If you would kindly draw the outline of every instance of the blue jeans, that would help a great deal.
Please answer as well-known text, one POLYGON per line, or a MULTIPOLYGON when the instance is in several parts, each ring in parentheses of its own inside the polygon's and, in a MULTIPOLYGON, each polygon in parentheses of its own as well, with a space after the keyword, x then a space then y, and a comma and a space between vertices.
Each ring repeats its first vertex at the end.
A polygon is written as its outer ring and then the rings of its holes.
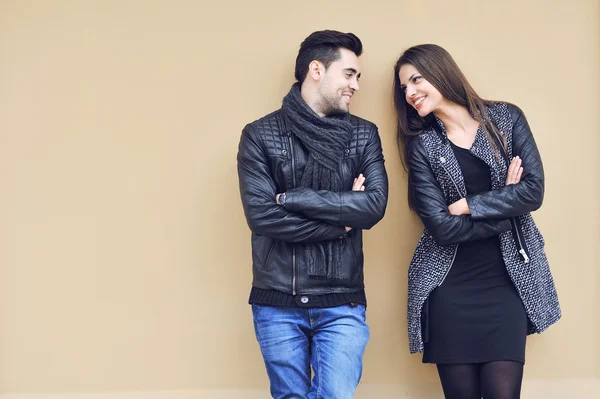
POLYGON ((276 399, 352 399, 362 373, 362 358, 370 336, 366 318, 366 308, 362 305, 355 306, 347 305, 330 308, 290 308, 252 305, 256 336, 263 356, 270 382, 271 396, 276 399), (314 376, 311 385, 311 364, 314 372, 314 376))

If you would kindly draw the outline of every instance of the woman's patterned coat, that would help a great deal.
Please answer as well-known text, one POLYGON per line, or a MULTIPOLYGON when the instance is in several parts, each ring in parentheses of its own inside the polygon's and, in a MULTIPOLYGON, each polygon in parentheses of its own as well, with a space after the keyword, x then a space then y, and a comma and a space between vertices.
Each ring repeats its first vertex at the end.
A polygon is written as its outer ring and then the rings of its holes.
POLYGON ((425 226, 425 230, 417 245, 408 273, 408 322, 409 344, 411 353, 423 351, 421 316, 423 305, 432 290, 441 284, 450 269, 460 242, 499 235, 503 257, 508 273, 524 305, 529 321, 528 333, 541 332, 558 320, 561 316, 557 295, 544 248, 544 240, 536 226, 530 213, 541 206, 544 192, 544 177, 541 159, 525 117, 520 109, 513 105, 504 103, 495 103, 487 108, 492 121, 506 137, 508 154, 499 154, 494 151, 485 133, 480 127, 470 152, 490 166, 493 191, 467 196, 462 173, 451 148, 442 122, 437 119, 437 124, 413 139, 408 157, 409 173, 409 184, 414 195, 414 205, 425 226), (506 186, 507 162, 517 155, 522 159, 523 173, 520 183, 506 186), (464 197, 468 200, 471 215, 453 216, 448 211, 448 205, 464 197))

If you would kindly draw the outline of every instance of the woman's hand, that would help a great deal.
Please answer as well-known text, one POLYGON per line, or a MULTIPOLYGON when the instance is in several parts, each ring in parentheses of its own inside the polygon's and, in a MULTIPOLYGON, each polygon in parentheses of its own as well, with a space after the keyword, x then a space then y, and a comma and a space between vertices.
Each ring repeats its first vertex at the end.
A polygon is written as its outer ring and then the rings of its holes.
POLYGON ((519 183, 522 175, 523 169, 521 165, 522 161, 521 161, 520 157, 516 156, 512 160, 509 166, 506 180, 505 185, 515 184, 519 183))
POLYGON ((448 211, 449 209, 450 214, 457 216, 464 215, 469 215, 470 211, 466 198, 461 198, 461 199, 448 206, 448 211))

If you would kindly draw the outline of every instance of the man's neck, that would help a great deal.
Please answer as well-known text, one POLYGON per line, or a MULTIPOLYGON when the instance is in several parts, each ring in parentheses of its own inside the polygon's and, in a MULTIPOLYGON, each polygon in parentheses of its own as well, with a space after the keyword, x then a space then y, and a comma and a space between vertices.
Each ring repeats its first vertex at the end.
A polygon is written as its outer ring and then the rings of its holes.
POLYGON ((318 103, 317 98, 318 100, 318 92, 317 88, 309 84, 305 81, 301 86, 300 91, 301 97, 306 103, 315 113, 321 117, 327 116, 323 113, 321 111, 317 105, 318 103))

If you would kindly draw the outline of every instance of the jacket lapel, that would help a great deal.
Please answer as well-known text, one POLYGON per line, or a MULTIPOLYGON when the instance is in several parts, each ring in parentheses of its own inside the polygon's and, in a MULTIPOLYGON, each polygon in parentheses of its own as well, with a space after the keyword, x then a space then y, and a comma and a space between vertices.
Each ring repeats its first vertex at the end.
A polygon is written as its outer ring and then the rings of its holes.
POLYGON ((488 139, 486 134, 480 125, 477 131, 476 137, 470 151, 474 156, 484 161, 490 169, 492 188, 495 189, 504 186, 507 170, 504 159, 503 153, 496 154, 488 139))

